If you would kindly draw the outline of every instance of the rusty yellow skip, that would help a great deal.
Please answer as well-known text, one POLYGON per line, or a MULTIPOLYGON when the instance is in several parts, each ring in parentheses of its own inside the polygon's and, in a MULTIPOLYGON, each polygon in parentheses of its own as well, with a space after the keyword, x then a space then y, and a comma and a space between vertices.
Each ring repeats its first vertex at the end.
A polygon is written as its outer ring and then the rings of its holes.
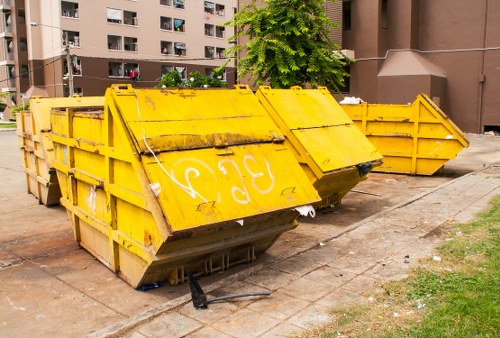
POLYGON ((29 110, 25 110, 18 113, 16 117, 17 121, 17 127, 18 143, 22 153, 22 163, 26 176, 28 192, 32 194, 38 199, 40 203, 49 206, 59 204, 59 200, 61 195, 57 178, 56 173, 52 165, 53 159, 53 146, 50 134, 51 130, 50 117, 50 112, 53 107, 82 107, 86 106, 95 107, 103 107, 104 101, 104 97, 82 97, 76 96, 68 98, 31 98, 29 106, 29 110))
POLYGON ((374 171, 410 174, 431 175, 443 167, 445 163, 456 156, 462 149, 467 148, 469 144, 464 134, 434 102, 426 94, 420 94, 411 105, 371 104, 367 103, 350 105, 349 103, 341 106, 359 128, 380 151, 384 157, 384 164, 374 171))
POLYGON ((75 107, 52 109, 51 118, 54 161, 62 194, 61 202, 68 210, 77 242, 134 287, 154 282, 167 280, 172 284, 183 282, 186 270, 206 274, 225 269, 236 263, 253 261, 257 255, 267 249, 283 232, 295 228, 299 214, 314 213, 311 205, 321 200, 318 194, 284 142, 283 136, 248 87, 240 86, 233 90, 149 89, 135 89, 128 85, 114 85, 106 91, 104 108, 92 111, 75 107))
POLYGON ((382 156, 379 152, 358 129, 332 96, 326 87, 320 87, 316 89, 303 89, 299 87, 293 87, 289 89, 272 89, 266 86, 261 86, 255 94, 286 138, 286 143, 292 150, 298 161, 323 200, 314 206, 321 208, 334 204, 340 203, 342 197, 361 181, 367 178, 368 171, 382 164, 382 156))

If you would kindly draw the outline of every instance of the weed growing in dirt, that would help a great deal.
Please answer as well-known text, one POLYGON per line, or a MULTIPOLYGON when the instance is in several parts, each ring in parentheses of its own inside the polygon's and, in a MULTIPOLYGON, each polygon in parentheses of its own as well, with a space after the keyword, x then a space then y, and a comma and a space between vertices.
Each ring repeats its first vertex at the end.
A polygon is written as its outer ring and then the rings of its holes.
POLYGON ((325 337, 500 337, 500 195, 492 199, 490 208, 477 216, 475 221, 465 224, 458 224, 452 227, 445 236, 449 238, 437 250, 437 254, 442 259, 437 261, 430 258, 421 262, 405 280, 386 283, 367 303, 343 308, 333 309, 334 322, 324 327, 309 332, 303 336, 325 337))

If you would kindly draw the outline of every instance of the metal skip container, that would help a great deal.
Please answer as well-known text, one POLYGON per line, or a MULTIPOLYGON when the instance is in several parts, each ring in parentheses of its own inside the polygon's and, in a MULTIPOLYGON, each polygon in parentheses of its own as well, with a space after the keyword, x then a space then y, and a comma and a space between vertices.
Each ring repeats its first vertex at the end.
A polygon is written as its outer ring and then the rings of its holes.
POLYGON ((66 207, 74 228, 76 239, 80 244, 134 288, 150 283, 167 281, 173 285, 183 282, 187 272, 206 274, 226 269, 234 264, 253 261, 259 253, 264 252, 283 232, 295 228, 299 214, 315 213, 311 205, 321 199, 284 143, 284 138, 248 87, 239 85, 235 90, 135 89, 129 85, 114 85, 106 91, 104 109, 91 112, 73 108, 52 110, 51 116, 56 168, 62 192, 61 203, 66 207))
POLYGON ((379 152, 357 128, 335 100, 326 87, 321 87, 317 89, 303 89, 299 87, 293 87, 289 89, 272 89, 267 86, 262 86, 256 91, 256 96, 285 136, 287 145, 292 149, 295 156, 323 200, 315 206, 321 208, 340 203, 342 197, 361 181, 366 179, 368 173, 372 168, 380 165, 383 159, 379 152))
POLYGON ((50 112, 53 107, 82 107, 86 106, 97 107, 103 107, 104 101, 104 97, 79 97, 75 96, 70 98, 31 98, 29 106, 29 110, 25 110, 18 113, 16 117, 17 121, 17 128, 18 142, 22 155, 22 165, 26 174, 28 192, 32 194, 38 199, 40 203, 49 206, 58 204, 61 194, 55 169, 53 168, 54 150, 52 141, 50 135, 51 130, 50 117, 50 112))
POLYGON ((374 170, 382 172, 424 175, 431 175, 443 167, 447 161, 454 158, 463 149, 468 147, 469 143, 464 134, 434 102, 426 94, 420 94, 411 105, 373 104, 366 103, 358 104, 345 104, 341 106, 359 128, 382 154, 384 158, 384 164, 374 170))

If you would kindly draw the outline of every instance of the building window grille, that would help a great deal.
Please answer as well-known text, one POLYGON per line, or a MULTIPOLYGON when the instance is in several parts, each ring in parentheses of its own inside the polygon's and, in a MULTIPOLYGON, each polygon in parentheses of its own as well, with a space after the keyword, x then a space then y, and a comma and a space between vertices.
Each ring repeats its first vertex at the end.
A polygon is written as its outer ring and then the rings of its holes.
POLYGON ((224 38, 225 36, 225 27, 221 26, 216 26, 215 31, 215 36, 218 38, 224 38))
POLYGON ((186 43, 182 42, 175 42, 174 45, 174 54, 178 56, 185 56, 187 55, 186 50, 186 43))
POLYGON ((77 3, 66 1, 61 1, 61 15, 64 17, 75 18, 79 18, 79 14, 78 9, 79 4, 77 3))
POLYGON ((215 47, 211 46, 205 46, 205 58, 214 58, 215 56, 215 47))
POLYGON ((123 67, 123 63, 117 62, 109 62, 109 77, 122 77, 124 76, 123 67))
POLYGON ((225 6, 221 4, 216 4, 215 7, 215 14, 219 16, 225 16, 225 6))
POLYGON ((137 26, 138 24, 137 12, 125 11, 124 11, 123 14, 123 20, 124 24, 129 25, 137 26))
POLYGON ((179 32, 185 32, 185 20, 181 19, 174 19, 174 31, 179 32))
POLYGON ((133 37, 124 37, 124 50, 129 51, 133 51, 137 52, 138 50, 138 39, 133 37))
POLYGON ((162 76, 173 71, 174 71, 174 66, 168 65, 161 65, 161 74, 162 76))
POLYGON ((221 48, 217 47, 216 50, 216 56, 217 58, 221 58, 221 59, 226 57, 225 52, 225 48, 221 48))
POLYGON ((205 35, 208 36, 214 36, 215 32, 214 34, 215 30, 214 25, 209 24, 205 24, 205 35))
POLYGON ((72 47, 80 47, 80 33, 76 31, 64 31, 65 36, 67 34, 69 46, 72 47))
POLYGON ((168 55, 173 55, 174 53, 173 46, 173 42, 169 41, 161 41, 160 46, 161 50, 161 54, 168 55))
POLYGON ((122 38, 121 36, 109 35, 107 36, 108 48, 108 49, 113 50, 122 50, 122 38))
POLYGON ((120 24, 123 22, 123 11, 119 9, 109 8, 107 8, 107 22, 111 23, 115 23, 120 24))
POLYGON ((211 14, 212 16, 215 12, 215 4, 213 2, 205 1, 204 2, 204 12, 207 14, 211 14))
POLYGON ((172 23, 172 18, 170 17, 165 17, 161 16, 160 19, 160 29, 164 30, 168 30, 171 31, 173 26, 172 23))
POLYGON ((174 8, 184 9, 185 7, 185 0, 173 0, 173 4, 174 8))

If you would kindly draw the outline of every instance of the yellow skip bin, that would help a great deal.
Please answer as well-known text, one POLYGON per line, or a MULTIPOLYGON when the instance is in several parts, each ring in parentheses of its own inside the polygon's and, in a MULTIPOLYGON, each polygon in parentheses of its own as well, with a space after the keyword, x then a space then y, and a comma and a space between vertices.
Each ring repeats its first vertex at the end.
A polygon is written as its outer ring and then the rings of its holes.
POLYGON ((147 283, 167 281, 172 284, 183 283, 187 270, 203 274, 226 269, 234 264, 252 261, 270 246, 283 232, 295 228, 299 213, 315 213, 311 205, 321 199, 284 143, 284 138, 247 86, 239 86, 233 90, 135 89, 128 85, 117 85, 107 90, 104 109, 91 112, 74 109, 54 109, 51 114, 56 167, 63 194, 62 202, 68 211, 79 243, 135 288, 147 283))
POLYGON ((322 199, 321 203, 317 203, 316 207, 326 207, 335 203, 340 203, 342 197, 358 183, 366 178, 368 173, 372 168, 381 164, 382 156, 378 151, 354 125, 352 121, 345 113, 325 87, 321 87, 317 89, 303 89, 299 87, 293 87, 289 89, 273 89, 263 86, 258 89, 256 95, 261 103, 286 137, 286 143, 292 149, 295 156, 322 199))
POLYGON ((366 103, 354 105, 346 104, 341 106, 358 127, 379 150, 384 157, 384 164, 374 170, 384 172, 425 175, 431 175, 443 167, 447 161, 454 158, 462 149, 467 148, 469 144, 464 134, 434 102, 426 94, 420 94, 411 105, 370 104, 366 103))
POLYGON ((54 158, 52 141, 50 135, 51 130, 50 117, 50 112, 52 108, 59 107, 86 107, 92 111, 96 106, 102 109, 104 102, 104 97, 80 97, 76 96, 68 98, 32 98, 29 103, 29 110, 20 111, 17 115, 17 127, 18 143, 22 153, 23 165, 26 176, 28 192, 32 194, 38 199, 40 203, 49 206, 59 204, 59 199, 61 196, 60 188, 57 180, 57 176, 52 164, 54 158))

